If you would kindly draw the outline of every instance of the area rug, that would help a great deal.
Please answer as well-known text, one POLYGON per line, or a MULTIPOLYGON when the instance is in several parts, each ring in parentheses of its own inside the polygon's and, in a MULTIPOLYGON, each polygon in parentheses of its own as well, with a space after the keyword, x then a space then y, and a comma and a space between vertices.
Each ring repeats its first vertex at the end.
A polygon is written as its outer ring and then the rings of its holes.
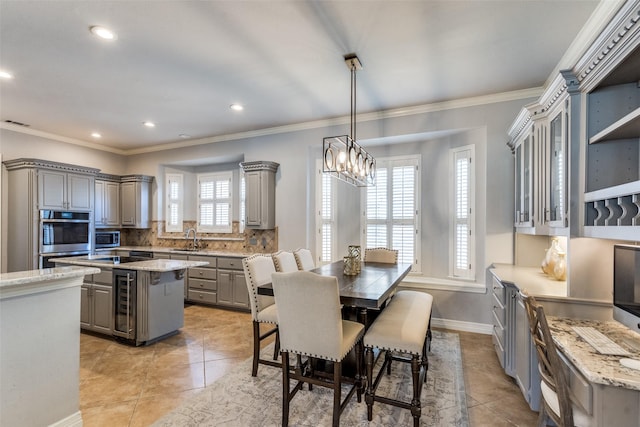
MULTIPOLYGON (((282 378, 281 369, 260 365, 257 378, 251 377, 251 360, 250 358, 197 395, 156 422, 154 427, 193 426, 281 426, 281 391, 282 378)), ((469 426, 459 341, 457 333, 434 331, 429 359, 430 365, 421 398, 422 411, 421 426, 469 426)), ((315 387, 310 392, 306 385, 291 401, 289 424, 293 426, 331 426, 332 391, 323 387, 315 387)), ((376 402, 373 408, 373 421, 367 422, 367 409, 364 399, 358 404, 355 394, 341 415, 340 426, 413 426, 413 420, 409 410, 395 407, 376 402)), ((378 394, 410 402, 412 392, 410 366, 406 363, 394 363, 391 376, 385 375, 378 388, 378 394)), ((262 350, 265 358, 272 354, 272 345, 262 350)), ((345 385, 343 396, 348 391, 345 385)))

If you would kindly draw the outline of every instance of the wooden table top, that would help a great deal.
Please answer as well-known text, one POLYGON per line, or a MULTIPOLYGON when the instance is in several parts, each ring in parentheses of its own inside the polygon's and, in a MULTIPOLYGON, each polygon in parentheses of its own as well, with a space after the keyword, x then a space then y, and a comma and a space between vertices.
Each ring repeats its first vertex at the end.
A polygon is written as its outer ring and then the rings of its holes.
MULTIPOLYGON (((394 290, 411 269, 411 264, 397 264, 362 262, 360 273, 352 276, 343 274, 344 265, 342 260, 322 266, 310 271, 327 276, 335 276, 338 280, 341 303, 347 306, 352 306, 364 308, 380 308, 386 300, 390 297, 394 290)), ((271 283, 258 286, 258 294, 274 296, 271 283)))

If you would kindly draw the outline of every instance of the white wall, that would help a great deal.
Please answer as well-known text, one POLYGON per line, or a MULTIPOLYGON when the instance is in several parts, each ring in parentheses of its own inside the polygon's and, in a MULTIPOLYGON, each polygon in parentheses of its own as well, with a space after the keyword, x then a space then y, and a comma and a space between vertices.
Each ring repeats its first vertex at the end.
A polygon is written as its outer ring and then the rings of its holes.
MULTIPOLYGON (((486 268, 493 262, 511 263, 513 259, 513 157, 506 145, 508 128, 520 108, 533 100, 526 99, 374 120, 358 123, 358 138, 365 146, 368 139, 385 137, 390 140, 399 135, 424 134, 424 138, 415 138, 408 143, 367 146, 375 157, 384 157, 410 153, 421 153, 423 166, 422 197, 422 211, 431 213, 423 217, 422 261, 432 273, 439 275, 446 271, 445 260, 438 251, 447 239, 436 231, 449 226, 447 216, 433 214, 443 202, 441 188, 448 186, 448 181, 440 183, 449 166, 441 164, 450 147, 472 144, 476 145, 476 194, 479 202, 476 221, 478 230, 477 273, 479 283, 486 281, 486 268), (455 135, 433 139, 428 133, 454 129, 460 131, 455 135)), ((0 132, 1 150, 5 160, 22 157, 32 157, 96 167, 108 173, 119 174, 136 173, 156 176, 153 195, 153 219, 160 218, 161 198, 165 168, 183 168, 195 159, 209 159, 213 162, 236 164, 228 159, 275 161, 281 163, 276 176, 276 223, 279 228, 279 247, 283 249, 302 247, 315 248, 315 227, 314 164, 321 156, 322 137, 348 133, 348 124, 228 141, 122 157, 117 155, 4 130, 0 132)), ((432 291, 436 299, 435 316, 468 322, 491 323, 491 302, 489 294, 432 291)), ((360 201, 359 190, 344 183, 338 183, 339 254, 346 253, 348 244, 359 243, 359 219, 360 201)))

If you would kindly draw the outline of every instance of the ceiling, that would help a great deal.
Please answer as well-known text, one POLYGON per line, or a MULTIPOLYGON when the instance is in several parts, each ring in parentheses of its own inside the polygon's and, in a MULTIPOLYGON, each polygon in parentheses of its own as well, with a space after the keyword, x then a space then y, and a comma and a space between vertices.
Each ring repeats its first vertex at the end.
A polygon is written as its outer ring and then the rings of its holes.
POLYGON ((228 135, 349 116, 350 75, 342 56, 355 51, 365 68, 357 73, 357 113, 413 107, 445 101, 541 87, 567 57, 566 53, 599 3, 591 0, 482 1, 478 0, 438 1, 346 1, 259 0, 234 1, 60 1, 0 0, 0 69, 10 71, 15 77, 0 81, 0 123, 5 128, 42 132, 124 153, 228 135), (91 25, 107 26, 118 35, 115 41, 100 40, 88 31, 91 25), (228 108, 232 103, 241 103, 246 108, 239 113, 228 108), (145 128, 143 121, 155 121, 155 128, 145 128), (99 140, 89 136, 93 131, 103 135, 99 140), (27 129, 5 121, 28 124, 27 129))

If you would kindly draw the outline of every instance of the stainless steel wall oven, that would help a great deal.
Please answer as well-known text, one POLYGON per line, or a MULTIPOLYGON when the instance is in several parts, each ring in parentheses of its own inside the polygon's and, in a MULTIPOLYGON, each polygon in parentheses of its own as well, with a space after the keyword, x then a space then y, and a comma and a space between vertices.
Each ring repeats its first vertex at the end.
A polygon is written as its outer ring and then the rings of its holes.
POLYGON ((62 253, 67 252, 90 251, 92 239, 91 212, 78 212, 46 210, 41 210, 39 227, 40 235, 40 253, 62 253))

